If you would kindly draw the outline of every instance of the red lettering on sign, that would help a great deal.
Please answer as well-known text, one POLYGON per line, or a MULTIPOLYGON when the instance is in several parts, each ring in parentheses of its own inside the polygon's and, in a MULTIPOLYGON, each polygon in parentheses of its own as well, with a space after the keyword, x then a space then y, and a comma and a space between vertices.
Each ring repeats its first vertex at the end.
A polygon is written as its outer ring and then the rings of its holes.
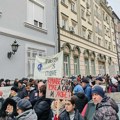
POLYGON ((61 79, 59 78, 49 78, 48 80, 48 84, 56 84, 56 85, 60 84, 61 79))
POLYGON ((56 85, 54 85, 48 84, 48 89, 51 90, 56 90, 56 85))
POLYGON ((66 92, 62 91, 57 91, 57 93, 56 97, 66 98, 67 96, 66 97, 66 92))

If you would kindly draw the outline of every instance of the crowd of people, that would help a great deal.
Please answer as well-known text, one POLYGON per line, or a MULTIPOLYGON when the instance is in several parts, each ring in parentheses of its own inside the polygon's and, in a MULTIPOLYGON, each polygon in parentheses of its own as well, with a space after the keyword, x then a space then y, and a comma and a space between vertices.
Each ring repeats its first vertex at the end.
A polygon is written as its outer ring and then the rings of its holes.
MULTIPOLYGON (((3 93, 4 92, 0 91, 0 120, 109 120, 107 119, 114 120, 119 120, 119 118, 117 114, 119 110, 119 109, 115 101, 111 98, 106 96, 105 92, 120 92, 120 77, 119 75, 110 78, 107 74, 103 76, 99 75, 96 77, 91 76, 81 77, 81 75, 76 76, 78 77, 73 76, 69 78, 63 78, 66 79, 71 79, 71 84, 70 88, 71 92, 71 99, 69 100, 58 100, 57 98, 53 99, 46 98, 46 90, 47 80, 41 81, 43 80, 37 80, 25 78, 23 78, 20 80, 16 79, 11 87, 11 89, 9 97, 5 99, 2 97, 3 93), (90 113, 91 105, 91 100, 94 105, 95 111, 94 113, 90 113), (88 118, 87 114, 89 113, 91 114, 88 118), (59 101, 59 105, 58 107, 58 103, 59 101)), ((6 86, 10 86, 10 80, 4 81, 4 79, 0 79, 0 86, 2 87, 6 86)))

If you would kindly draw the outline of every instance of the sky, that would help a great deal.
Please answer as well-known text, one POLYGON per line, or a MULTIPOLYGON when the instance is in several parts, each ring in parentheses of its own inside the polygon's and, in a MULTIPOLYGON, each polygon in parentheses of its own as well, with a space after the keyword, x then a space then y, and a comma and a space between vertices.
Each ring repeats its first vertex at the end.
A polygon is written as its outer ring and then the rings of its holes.
POLYGON ((113 10, 117 15, 120 19, 120 0, 107 0, 109 5, 113 8, 113 10))

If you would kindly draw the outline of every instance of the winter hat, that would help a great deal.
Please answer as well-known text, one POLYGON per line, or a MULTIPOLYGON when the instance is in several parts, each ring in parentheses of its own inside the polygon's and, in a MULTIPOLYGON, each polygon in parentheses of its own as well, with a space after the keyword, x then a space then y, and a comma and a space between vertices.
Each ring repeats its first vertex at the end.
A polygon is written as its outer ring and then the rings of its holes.
POLYGON ((12 87, 11 90, 15 91, 17 94, 18 90, 16 87, 15 87, 12 87))
POLYGON ((23 80, 20 80, 17 82, 23 84, 23 80))
POLYGON ((0 90, 0 96, 4 95, 3 94, 2 90, 1 92, 0 90))
POLYGON ((24 111, 28 110, 28 109, 32 108, 32 106, 29 100, 25 99, 22 99, 18 101, 17 106, 18 108, 24 111))
POLYGON ((94 86, 92 90, 92 94, 96 93, 97 94, 101 96, 103 99, 105 92, 104 94, 103 88, 97 85, 95 86, 94 86))

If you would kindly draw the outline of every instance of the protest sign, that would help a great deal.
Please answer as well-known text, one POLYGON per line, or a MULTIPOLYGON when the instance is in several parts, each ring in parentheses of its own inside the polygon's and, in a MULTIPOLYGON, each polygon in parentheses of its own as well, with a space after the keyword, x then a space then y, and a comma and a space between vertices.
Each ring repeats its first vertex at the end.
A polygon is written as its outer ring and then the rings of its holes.
POLYGON ((35 62, 34 75, 34 79, 46 79, 46 81, 48 77, 57 77, 62 78, 63 76, 63 51, 55 55, 48 57, 40 57, 36 56, 35 62))
POLYGON ((3 97, 5 100, 8 96, 9 97, 11 89, 11 86, 7 86, 9 87, 0 87, 0 89, 3 93, 3 97))
POLYGON ((47 87, 46 98, 57 99, 67 99, 67 100, 71 99, 71 89, 70 91, 71 87, 71 84, 68 80, 59 78, 48 78, 47 85, 47 87))

